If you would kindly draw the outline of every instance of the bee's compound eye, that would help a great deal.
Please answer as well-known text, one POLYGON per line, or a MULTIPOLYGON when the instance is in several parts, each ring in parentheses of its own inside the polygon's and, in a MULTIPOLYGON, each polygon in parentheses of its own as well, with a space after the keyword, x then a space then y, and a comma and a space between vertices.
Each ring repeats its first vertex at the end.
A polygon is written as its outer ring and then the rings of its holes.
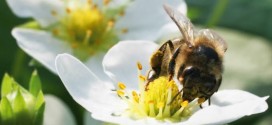
POLYGON ((183 73, 183 74, 184 77, 193 76, 191 75, 195 76, 199 75, 199 70, 198 69, 191 66, 186 68, 185 69, 183 73))
POLYGON ((150 70, 148 74, 148 80, 151 80, 155 79, 157 75, 155 71, 154 70, 150 70))

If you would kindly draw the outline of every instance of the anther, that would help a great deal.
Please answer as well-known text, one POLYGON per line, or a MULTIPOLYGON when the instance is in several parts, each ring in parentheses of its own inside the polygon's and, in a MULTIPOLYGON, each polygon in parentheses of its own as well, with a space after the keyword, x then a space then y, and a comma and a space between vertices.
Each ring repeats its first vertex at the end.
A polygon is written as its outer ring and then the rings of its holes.
POLYGON ((108 5, 111 1, 112 0, 103 0, 103 5, 108 5))
POLYGON ((121 10, 119 14, 120 16, 124 16, 125 15, 125 11, 123 10, 121 10))
POLYGON ((137 62, 137 64, 138 70, 142 70, 142 64, 139 62, 137 62))
POLYGON ((59 30, 58 29, 54 29, 53 28, 52 33, 57 36, 58 34, 59 36, 59 30))
POLYGON ((124 34, 128 32, 128 29, 127 28, 123 28, 121 32, 124 34))
POLYGON ((71 13, 71 9, 70 8, 66 8, 66 13, 70 14, 71 13))
POLYGON ((57 14, 57 12, 55 10, 51 10, 51 14, 52 16, 56 16, 57 14))
POLYGON ((127 87, 126 86, 124 83, 120 82, 118 82, 118 87, 122 90, 123 90, 127 87))
POLYGON ((125 95, 125 93, 121 90, 117 90, 118 97, 119 96, 121 97, 125 95))
POLYGON ((139 75, 139 79, 143 82, 146 81, 146 77, 142 75, 139 75))
POLYGON ((182 102, 181 105, 183 107, 187 107, 189 102, 186 100, 182 102))
POLYGON ((89 40, 92 34, 92 30, 87 30, 86 33, 83 43, 84 45, 88 45, 89 40))
POLYGON ((108 27, 112 28, 114 25, 115 24, 114 20, 110 20, 109 22, 108 20, 108 27))

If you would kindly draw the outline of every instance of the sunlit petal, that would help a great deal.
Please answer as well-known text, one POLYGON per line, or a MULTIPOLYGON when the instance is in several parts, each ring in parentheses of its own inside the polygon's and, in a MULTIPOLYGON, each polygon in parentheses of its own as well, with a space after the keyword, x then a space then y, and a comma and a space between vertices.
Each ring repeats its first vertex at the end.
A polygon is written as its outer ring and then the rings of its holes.
POLYGON ((120 102, 117 96, 112 90, 114 89, 113 85, 109 83, 101 82, 94 73, 89 70, 86 66, 77 59, 72 56, 68 54, 60 54, 56 59, 56 67, 58 74, 60 77, 66 88, 73 98, 73 99, 87 110, 91 112, 96 112, 94 111, 103 112, 112 112, 122 110, 125 108, 124 103, 120 102), (112 109, 112 106, 116 108, 112 109))
POLYGON ((14 14, 15 13, 17 16, 22 17, 32 17, 36 20, 43 26, 48 26, 53 23, 60 19, 56 17, 57 14, 59 18, 60 16, 64 14, 65 9, 64 8, 64 2, 60 0, 7 0, 7 2, 14 14))
POLYGON ((60 53, 67 52, 67 53, 71 52, 71 48, 68 44, 53 37, 50 33, 43 31, 28 29, 18 28, 16 28, 12 30, 12 34, 16 40, 20 48, 22 49, 31 56, 45 66, 54 73, 56 73, 54 62, 56 56, 60 53))
POLYGON ((158 46, 154 43, 149 41, 122 41, 117 44, 111 48, 105 56, 103 62, 104 69, 107 74, 117 83, 118 82, 122 82, 126 83, 129 87, 136 88, 138 87, 137 62, 138 62, 142 63, 143 67, 142 73, 145 75, 146 74, 149 67, 148 65, 149 59, 151 55, 158 46))
POLYGON ((56 97, 52 95, 45 95, 45 103, 46 101, 44 116, 43 125, 76 125, 76 123, 71 111, 69 110, 68 106, 59 99, 56 97))
POLYGON ((166 13, 163 8, 163 4, 168 4, 178 9, 181 13, 186 14, 187 9, 186 4, 183 0, 174 0, 170 1, 158 0, 155 2, 151 0, 152 1, 140 0, 136 0, 128 7, 125 13, 125 16, 118 21, 117 24, 117 28, 120 29, 128 29, 128 32, 124 34, 120 34, 122 39, 139 39, 139 38, 147 40, 153 40, 151 41, 157 40, 161 27, 170 22, 172 22, 168 15, 166 13))

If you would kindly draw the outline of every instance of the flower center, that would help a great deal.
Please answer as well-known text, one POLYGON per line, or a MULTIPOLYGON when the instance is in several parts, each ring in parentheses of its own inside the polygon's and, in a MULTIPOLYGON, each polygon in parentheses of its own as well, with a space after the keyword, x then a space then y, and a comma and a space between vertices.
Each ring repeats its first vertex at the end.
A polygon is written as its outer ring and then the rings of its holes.
MULTIPOLYGON (((95 4, 91 2, 87 2, 86 4, 66 8, 66 16, 61 19, 59 23, 49 28, 56 37, 69 42, 73 49, 73 54, 83 61, 95 53, 101 51, 106 50, 116 43, 119 40, 116 32, 114 28, 115 20, 118 19, 114 15, 109 16, 110 11, 103 11, 98 8, 95 4)), ((107 3, 103 6, 107 6, 107 3)), ((51 13, 56 15, 56 13, 51 13)))
POLYGON ((174 122, 178 122, 183 120, 188 119, 199 105, 198 101, 195 100, 189 103, 187 100, 183 100, 177 85, 174 80, 168 81, 168 77, 162 76, 149 83, 148 90, 145 89, 146 78, 139 73, 142 68, 138 62, 139 76, 139 92, 133 91, 129 92, 127 91, 124 83, 119 82, 118 85, 117 95, 128 104, 128 108, 124 114, 134 119, 140 119, 146 117, 152 117, 158 120, 164 121, 166 120, 174 122))

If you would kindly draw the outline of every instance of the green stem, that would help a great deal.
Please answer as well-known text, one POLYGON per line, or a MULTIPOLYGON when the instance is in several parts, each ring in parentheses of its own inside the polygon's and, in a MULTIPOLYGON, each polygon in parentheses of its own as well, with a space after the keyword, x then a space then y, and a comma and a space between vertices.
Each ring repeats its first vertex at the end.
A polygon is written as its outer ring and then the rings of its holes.
POLYGON ((20 64, 24 64, 23 63, 26 56, 22 50, 18 49, 16 53, 16 55, 14 59, 14 62, 12 66, 12 71, 10 72, 14 75, 12 76, 19 76, 20 75, 21 67, 22 65, 20 64))
POLYGON ((211 17, 208 21, 206 25, 209 27, 215 26, 219 21, 226 8, 228 4, 229 0, 218 0, 217 4, 216 5, 213 10, 212 15, 211 13, 211 17))

